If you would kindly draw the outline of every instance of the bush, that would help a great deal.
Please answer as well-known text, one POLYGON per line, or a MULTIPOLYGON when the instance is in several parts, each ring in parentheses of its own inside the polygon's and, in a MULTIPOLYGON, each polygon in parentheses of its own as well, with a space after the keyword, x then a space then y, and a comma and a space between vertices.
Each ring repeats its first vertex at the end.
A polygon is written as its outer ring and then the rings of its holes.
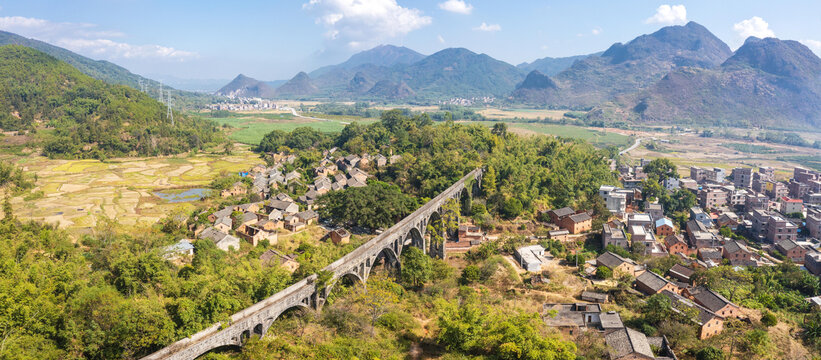
POLYGON ((468 265, 463 269, 460 280, 464 284, 469 284, 480 280, 480 269, 475 265, 468 265))
POLYGON ((722 350, 716 348, 711 346, 706 347, 701 349, 697 351, 695 355, 697 360, 724 360, 724 354, 722 350))
POLYGON ((612 270, 604 266, 599 266, 596 271, 596 277, 603 280, 606 279, 612 278, 613 274, 612 270))
POLYGON ((778 322, 777 318, 774 313, 773 313, 769 311, 764 311, 766 312, 762 315, 761 322, 762 324, 768 327, 770 327, 775 326, 778 322))

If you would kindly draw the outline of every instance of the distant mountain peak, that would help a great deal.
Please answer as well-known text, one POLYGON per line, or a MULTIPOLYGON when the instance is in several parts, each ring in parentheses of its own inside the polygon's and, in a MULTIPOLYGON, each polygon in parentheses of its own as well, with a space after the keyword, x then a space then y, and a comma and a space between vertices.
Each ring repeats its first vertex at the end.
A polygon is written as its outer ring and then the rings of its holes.
POLYGON ((558 85, 547 76, 537 70, 534 70, 529 73, 525 79, 516 89, 547 89, 549 88, 556 89, 558 85))
POLYGON ((240 74, 230 82, 218 90, 215 94, 230 97, 245 97, 254 98, 252 97, 269 98, 274 97, 275 93, 274 89, 265 83, 242 74, 240 74))

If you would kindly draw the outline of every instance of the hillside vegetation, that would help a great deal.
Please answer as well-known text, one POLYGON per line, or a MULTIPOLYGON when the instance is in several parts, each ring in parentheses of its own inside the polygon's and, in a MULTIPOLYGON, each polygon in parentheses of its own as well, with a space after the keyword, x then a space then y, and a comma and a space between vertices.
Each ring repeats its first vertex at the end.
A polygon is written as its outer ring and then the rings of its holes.
MULTIPOLYGON (((141 81, 154 91, 152 96, 157 96, 160 83, 133 73, 122 67, 108 61, 91 59, 63 48, 40 41, 23 37, 10 32, 0 31, 0 45, 22 45, 45 53, 69 64, 88 76, 112 85, 124 85, 137 89, 141 81)), ((212 95, 178 90, 164 86, 164 92, 170 92, 171 96, 176 100, 176 104, 181 107, 200 106, 217 101, 216 97, 212 95)))
POLYGON ((68 64, 34 49, 13 45, 0 47, 0 126, 4 131, 17 130, 37 132, 42 141, 44 155, 55 157, 82 158, 93 157, 173 154, 200 148, 205 144, 218 140, 222 137, 214 123, 175 114, 176 123, 172 126, 166 115, 166 106, 136 90, 122 85, 109 85, 83 74, 68 64))

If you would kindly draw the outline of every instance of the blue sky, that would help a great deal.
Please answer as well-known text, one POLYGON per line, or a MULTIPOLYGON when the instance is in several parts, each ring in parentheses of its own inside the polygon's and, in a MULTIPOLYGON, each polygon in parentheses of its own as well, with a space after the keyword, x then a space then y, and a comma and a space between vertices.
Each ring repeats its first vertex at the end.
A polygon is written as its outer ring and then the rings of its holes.
POLYGON ((652 32, 663 26, 695 21, 705 26, 735 50, 748 35, 770 36, 801 41, 821 54, 821 1, 780 1, 724 0, 671 2, 638 0, 538 1, 524 0, 502 1, 464 0, 252 0, 248 1, 100 0, 0 0, 0 29, 52 43, 93 58, 112 61, 137 73, 195 79, 229 79, 241 73, 263 80, 288 79, 297 72, 343 61, 352 54, 379 44, 403 45, 427 55, 447 47, 463 47, 515 64, 547 56, 567 56, 602 51, 615 42, 625 42, 639 35, 652 32))

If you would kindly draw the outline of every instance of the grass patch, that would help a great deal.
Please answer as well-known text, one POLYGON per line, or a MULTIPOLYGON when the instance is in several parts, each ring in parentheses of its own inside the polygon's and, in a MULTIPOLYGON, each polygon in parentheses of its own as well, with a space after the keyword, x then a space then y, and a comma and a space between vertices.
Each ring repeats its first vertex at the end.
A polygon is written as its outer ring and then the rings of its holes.
POLYGON ((821 158, 808 155, 797 155, 793 156, 778 157, 777 160, 782 161, 786 161, 798 163, 804 166, 809 167, 817 171, 821 171, 821 158))
POLYGON ((740 152, 756 154, 770 154, 778 152, 774 148, 762 145, 751 144, 741 143, 726 143, 720 145, 740 152))
POLYGON ((297 128, 307 126, 328 133, 340 132, 347 124, 354 121, 366 124, 376 121, 375 119, 368 119, 346 116, 338 116, 319 114, 311 114, 315 117, 328 119, 328 121, 322 121, 295 117, 288 113, 254 113, 252 114, 238 114, 234 116, 221 118, 210 118, 220 125, 226 125, 232 128, 229 132, 229 138, 238 142, 251 145, 257 145, 266 134, 274 130, 280 130, 289 132, 297 128))
MULTIPOLYGON (((621 134, 589 129, 577 126, 568 125, 530 123, 507 123, 510 128, 527 130, 535 133, 570 138, 575 138, 585 140, 598 147, 605 147, 612 146, 625 147, 632 143, 631 137, 621 134)), ((481 121, 479 122, 472 122, 491 127, 498 122, 491 121, 481 121)))

